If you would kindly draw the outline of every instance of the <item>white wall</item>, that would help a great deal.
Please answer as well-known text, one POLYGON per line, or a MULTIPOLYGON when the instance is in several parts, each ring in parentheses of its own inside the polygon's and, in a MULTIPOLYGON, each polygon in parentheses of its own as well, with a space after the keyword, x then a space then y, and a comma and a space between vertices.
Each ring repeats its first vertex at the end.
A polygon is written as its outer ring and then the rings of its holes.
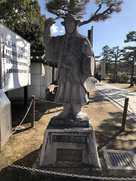
MULTIPOLYGON (((31 95, 35 95, 36 97, 43 98, 45 97, 45 68, 43 64, 44 63, 38 62, 32 62, 31 65, 31 84, 32 85, 28 86, 28 97, 31 97, 31 95)), ((16 89, 8 92, 8 96, 11 98, 23 98, 24 96, 24 87, 18 89, 16 89)))
POLYGON ((57 79, 57 68, 55 68, 54 73, 54 81, 58 80, 57 79))
POLYGON ((51 82, 52 84, 52 67, 51 67, 47 65, 45 65, 45 88, 48 88, 50 84, 51 82))
POLYGON ((33 62, 35 63, 32 63, 31 70, 31 78, 32 82, 31 86, 28 87, 28 92, 29 92, 28 96, 35 95, 36 97, 43 98, 45 97, 45 68, 44 64, 40 62, 41 63, 37 62, 33 62))
MULTIPOLYGON (((45 89, 49 87, 49 86, 52 81, 52 67, 42 64, 44 63, 38 62, 32 62, 31 65, 31 84, 32 85, 28 86, 28 97, 31 97, 31 95, 35 95, 38 98, 43 98, 46 96, 46 92, 45 89)), ((16 89, 8 92, 8 97, 11 98, 23 98, 24 96, 24 87, 18 89, 16 89)))

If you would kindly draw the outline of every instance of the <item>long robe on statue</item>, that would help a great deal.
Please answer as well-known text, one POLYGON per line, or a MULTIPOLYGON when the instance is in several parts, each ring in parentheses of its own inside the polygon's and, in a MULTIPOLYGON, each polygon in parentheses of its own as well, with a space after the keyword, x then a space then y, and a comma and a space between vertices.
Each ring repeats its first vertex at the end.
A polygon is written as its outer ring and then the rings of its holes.
POLYGON ((59 87, 58 88, 55 100, 58 103, 83 104, 87 103, 89 101, 87 93, 91 90, 94 84, 95 80, 92 76, 91 78, 89 67, 90 69, 90 64, 94 66, 94 55, 93 51, 91 47, 91 44, 87 37, 84 36, 79 34, 75 37, 72 37, 67 35, 61 36, 53 37, 47 47, 46 58, 46 60, 54 62, 58 62, 57 79, 59 87), (82 53, 81 49, 83 44, 86 44, 86 54, 82 53))

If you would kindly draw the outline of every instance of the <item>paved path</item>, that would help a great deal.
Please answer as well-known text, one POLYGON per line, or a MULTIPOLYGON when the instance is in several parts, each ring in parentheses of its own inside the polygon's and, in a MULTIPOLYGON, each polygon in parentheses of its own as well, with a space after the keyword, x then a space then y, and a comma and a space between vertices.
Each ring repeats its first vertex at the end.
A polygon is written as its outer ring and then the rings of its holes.
POLYGON ((108 96, 117 102, 121 105, 124 106, 124 102, 126 96, 127 97, 129 98, 129 103, 128 108, 129 112, 134 113, 136 118, 136 92, 134 92, 121 88, 118 87, 112 84, 109 84, 101 82, 102 83, 97 83, 95 84, 95 88, 99 91, 100 91, 104 94, 108 96))

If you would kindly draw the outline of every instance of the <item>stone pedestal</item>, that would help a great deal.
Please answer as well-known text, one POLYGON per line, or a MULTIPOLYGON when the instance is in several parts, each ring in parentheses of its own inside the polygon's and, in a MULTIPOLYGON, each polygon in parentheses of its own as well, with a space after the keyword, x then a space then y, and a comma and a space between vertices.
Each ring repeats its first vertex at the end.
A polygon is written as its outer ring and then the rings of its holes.
POLYGON ((51 120, 45 132, 40 159, 40 166, 43 167, 65 167, 63 166, 70 167, 78 167, 83 166, 101 169, 97 150, 96 146, 95 135, 93 128, 90 121, 88 126, 80 127, 80 124, 86 125, 84 124, 86 123, 79 123, 77 127, 74 127, 75 123, 73 121, 73 126, 68 126, 68 124, 72 124, 70 121, 65 124, 60 124, 58 120, 59 126, 52 126, 52 122, 51 120))

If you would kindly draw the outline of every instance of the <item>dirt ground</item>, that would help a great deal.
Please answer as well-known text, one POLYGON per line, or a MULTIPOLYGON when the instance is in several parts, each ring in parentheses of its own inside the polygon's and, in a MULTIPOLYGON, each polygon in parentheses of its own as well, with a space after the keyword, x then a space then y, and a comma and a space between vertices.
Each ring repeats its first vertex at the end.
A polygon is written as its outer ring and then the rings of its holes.
MULTIPOLYGON (((127 117, 126 130, 123 132, 120 131, 122 118, 122 112, 94 89, 90 93, 90 101, 88 105, 83 106, 83 111, 87 113, 92 123, 95 132, 97 147, 101 165, 102 167, 102 171, 97 171, 89 170, 87 174, 92 175, 111 177, 136 177, 136 171, 118 170, 110 170, 107 168, 103 154, 103 150, 107 149, 122 150, 133 150, 136 154, 136 123, 131 118, 127 117)), ((35 167, 36 162, 39 157, 44 136, 45 130, 51 118, 56 111, 62 111, 62 105, 57 105, 52 102, 48 102, 44 100, 36 99, 36 116, 35 127, 31 129, 30 118, 30 113, 27 117, 20 130, 15 133, 11 137, 2 148, 2 152, 0 154, 0 161, 28 167, 35 167)), ((60 177, 50 175, 42 175, 38 174, 25 170, 14 168, 1 164, 0 165, 0 181, 34 181, 41 180, 39 181, 62 180, 82 180, 80 179, 60 177)), ((23 101, 14 100, 10 102, 12 102, 13 124, 13 130, 20 123, 24 116, 26 111, 23 107, 23 101)), ((77 174, 83 174, 82 172, 77 174)))

